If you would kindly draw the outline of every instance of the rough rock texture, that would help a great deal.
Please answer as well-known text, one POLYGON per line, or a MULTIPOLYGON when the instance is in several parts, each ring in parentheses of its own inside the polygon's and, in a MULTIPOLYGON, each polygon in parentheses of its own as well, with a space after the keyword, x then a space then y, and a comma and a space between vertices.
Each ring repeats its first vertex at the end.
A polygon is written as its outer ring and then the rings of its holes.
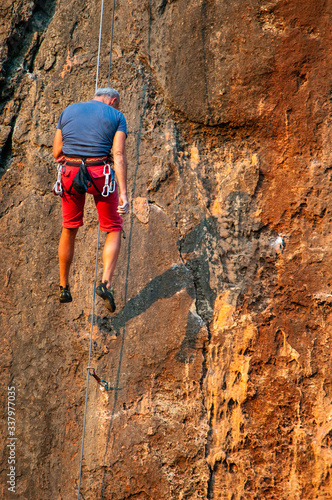
MULTIPOLYGON (((82 487, 85 500, 272 499, 331 499, 332 434, 331 297, 332 276, 331 231, 331 79, 330 24, 331 4, 324 0, 223 0, 118 0, 116 6, 112 83, 123 94, 122 108, 129 125, 128 146, 131 215, 126 218, 123 244, 114 282, 118 313, 110 317, 97 301, 91 361, 99 374, 118 390, 103 393, 92 378, 90 382, 82 487)), ((82 433, 97 228, 96 212, 90 198, 86 204, 85 225, 79 232, 72 276, 73 304, 58 306, 57 244, 61 230, 60 200, 50 192, 56 176, 51 151, 55 125, 63 107, 77 100, 88 100, 94 93, 100 12, 96 3, 84 0, 1 1, 1 107, 0 130, 1 166, 1 331, 3 336, 1 354, 1 499, 67 500, 76 498, 82 433), (16 493, 7 492, 8 462, 7 385, 16 387, 16 493)), ((107 85, 112 1, 106 0, 99 85, 107 85)))

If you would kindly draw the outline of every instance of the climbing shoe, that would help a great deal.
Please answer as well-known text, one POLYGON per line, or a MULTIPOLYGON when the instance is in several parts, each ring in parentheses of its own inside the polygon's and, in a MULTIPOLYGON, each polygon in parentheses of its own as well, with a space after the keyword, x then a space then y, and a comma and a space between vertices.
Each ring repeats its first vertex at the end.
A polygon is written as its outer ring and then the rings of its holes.
POLYGON ((65 285, 67 286, 65 287, 60 286, 60 295, 59 297, 60 303, 67 303, 72 302, 72 297, 70 292, 69 285, 65 285))
POLYGON ((116 308, 116 307, 113 295, 113 289, 111 288, 107 288, 107 281, 104 281, 106 282, 100 284, 96 289, 96 291, 97 295, 101 297, 104 301, 105 306, 109 311, 114 312, 116 308))

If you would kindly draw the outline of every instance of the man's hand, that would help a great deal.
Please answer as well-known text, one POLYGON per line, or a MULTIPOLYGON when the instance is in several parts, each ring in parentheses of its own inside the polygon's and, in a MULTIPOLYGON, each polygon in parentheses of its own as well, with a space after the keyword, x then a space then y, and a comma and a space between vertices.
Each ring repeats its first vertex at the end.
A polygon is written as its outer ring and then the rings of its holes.
POLYGON ((129 209, 129 203, 126 195, 120 195, 119 198, 119 203, 117 212, 121 215, 124 215, 128 213, 129 209))

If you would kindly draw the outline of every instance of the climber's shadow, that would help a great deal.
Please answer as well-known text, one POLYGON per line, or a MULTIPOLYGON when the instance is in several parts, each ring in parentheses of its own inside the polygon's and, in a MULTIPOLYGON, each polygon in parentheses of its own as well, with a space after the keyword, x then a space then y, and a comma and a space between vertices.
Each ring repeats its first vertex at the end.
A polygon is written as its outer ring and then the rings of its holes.
POLYGON ((195 252, 195 258, 187 260, 186 264, 176 265, 154 278, 134 297, 129 300, 116 316, 110 317, 95 316, 95 321, 102 332, 118 336, 126 322, 142 314, 160 299, 170 298, 182 290, 186 290, 188 294, 196 303, 197 314, 191 311, 188 312, 186 333, 176 358, 179 362, 186 363, 193 361, 190 354, 196 347, 197 336, 202 327, 210 318, 210 313, 213 309, 215 295, 209 284, 209 261, 204 240, 207 230, 211 231, 211 225, 213 221, 205 219, 184 238, 178 241, 178 245, 181 252, 188 254, 195 252))

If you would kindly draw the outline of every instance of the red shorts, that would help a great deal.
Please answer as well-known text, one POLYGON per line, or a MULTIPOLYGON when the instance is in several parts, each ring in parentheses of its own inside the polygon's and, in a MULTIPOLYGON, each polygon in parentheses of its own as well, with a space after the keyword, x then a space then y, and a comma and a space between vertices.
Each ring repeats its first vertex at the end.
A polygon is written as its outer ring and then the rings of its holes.
MULTIPOLYGON (((87 192, 93 195, 96 207, 98 212, 100 229, 106 232, 117 232, 122 230, 122 217, 117 213, 118 203, 118 198, 117 189, 107 197, 103 197, 92 185, 87 192)), ((77 228, 83 225, 83 218, 85 199, 85 194, 79 194, 72 188, 70 194, 64 192, 61 198, 62 202, 63 227, 68 228, 77 228)), ((92 178, 94 183, 101 193, 105 182, 105 177, 103 173, 104 165, 100 166, 87 167, 89 173, 92 178)), ((64 191, 68 191, 72 184, 73 179, 78 171, 78 167, 68 166, 66 164, 64 173, 62 175, 62 184, 64 191)))

